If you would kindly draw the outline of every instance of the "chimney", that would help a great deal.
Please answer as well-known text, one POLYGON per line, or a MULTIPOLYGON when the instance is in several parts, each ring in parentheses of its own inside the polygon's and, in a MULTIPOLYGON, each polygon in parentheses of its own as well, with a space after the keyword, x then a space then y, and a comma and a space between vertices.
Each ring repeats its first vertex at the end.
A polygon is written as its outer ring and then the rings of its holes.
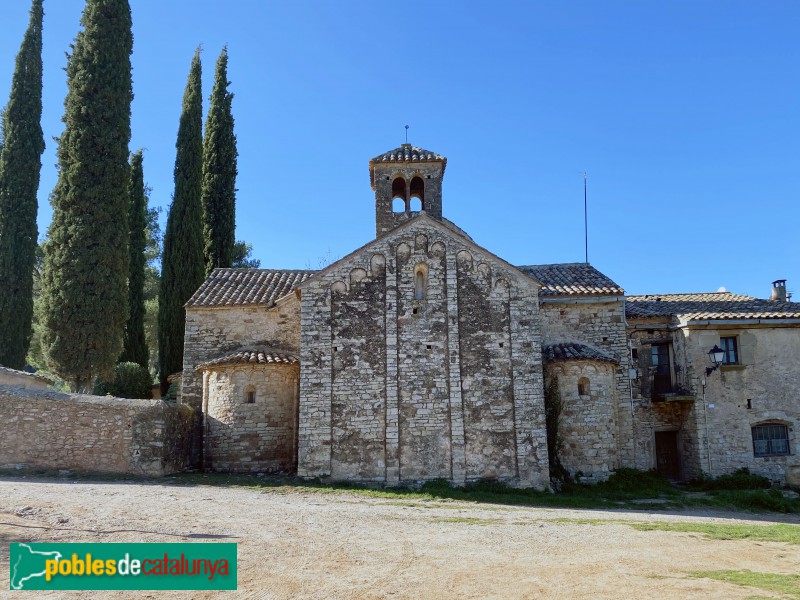
POLYGON ((770 300, 778 302, 787 302, 786 285, 786 280, 777 280, 772 282, 772 292, 770 300))

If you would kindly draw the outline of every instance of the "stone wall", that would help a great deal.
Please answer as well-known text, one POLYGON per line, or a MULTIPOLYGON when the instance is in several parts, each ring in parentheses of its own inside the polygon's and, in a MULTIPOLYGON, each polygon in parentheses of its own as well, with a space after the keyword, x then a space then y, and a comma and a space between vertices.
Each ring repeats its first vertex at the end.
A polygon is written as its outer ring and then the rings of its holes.
MULTIPOLYGON (((697 392, 698 412, 707 411, 710 464, 705 447, 698 449, 705 472, 715 476, 743 467, 776 481, 800 484, 800 448, 798 398, 800 394, 800 335, 796 327, 772 327, 762 325, 757 327, 733 327, 729 329, 685 329, 687 356, 694 388, 697 392), (788 427, 790 454, 785 456, 755 457, 751 429, 755 425, 767 423, 783 424, 788 427), (738 342, 740 365, 723 367, 706 377, 704 369, 708 363, 707 351, 720 341, 721 336, 735 336, 738 342), (702 377, 706 379, 705 387, 701 382, 702 377)), ((706 429, 705 418, 697 418, 697 428, 702 434, 706 429)))
POLYGON ((562 405, 562 410, 559 426, 559 435, 562 445, 560 456, 563 467, 574 477, 580 481, 593 483, 607 479, 617 464, 615 384, 615 365, 606 362, 586 361, 562 361, 548 364, 546 368, 548 379, 557 377, 562 405))
POLYGON ((194 370, 198 365, 217 357, 226 351, 249 345, 263 345, 277 347, 295 352, 299 351, 300 329, 299 301, 294 295, 290 295, 271 308, 264 306, 201 308, 187 308, 184 348, 184 361, 181 391, 181 402, 199 410, 202 402, 202 374, 194 370))
POLYGON ((81 471, 156 476, 181 470, 187 465, 190 433, 194 413, 189 407, 173 405, 154 400, 135 400, 61 393, 50 391, 27 390, 19 387, 0 386, 0 469, 67 469, 81 471))
POLYGON ((541 356, 536 285, 513 268, 427 219, 419 219, 358 251, 302 285, 301 382, 298 474, 378 481, 393 484, 443 478, 459 483, 486 476, 524 486, 547 487, 549 479, 544 418, 541 356))
POLYGON ((617 466, 634 466, 633 430, 634 426, 631 412, 629 366, 629 353, 624 306, 624 301, 620 299, 599 297, 593 298, 546 297, 542 299, 541 310, 543 324, 542 331, 546 342, 569 340, 583 342, 606 351, 619 361, 614 376, 614 393, 617 451, 617 466))
POLYGON ((217 471, 256 472, 289 472, 294 471, 299 369, 297 365, 239 365, 227 367, 216 367, 203 373, 206 402, 204 407, 206 432, 203 464, 205 468, 217 471), (248 393, 252 390, 254 403, 248 402, 248 393))
POLYGON ((442 218, 442 195, 443 163, 436 161, 428 162, 374 164, 374 186, 376 201, 376 238, 393 229, 407 220, 414 214, 410 211, 394 211, 393 200, 393 183, 396 178, 403 178, 406 187, 404 195, 410 197, 411 193, 410 187, 411 181, 417 176, 424 182, 424 209, 426 214, 437 220, 442 218))
POLYGON ((655 434, 660 431, 677 431, 682 478, 692 478, 702 474, 716 476, 732 472, 743 467, 776 481, 800 485, 800 442, 796 433, 798 422, 798 393, 800 378, 797 366, 800 361, 800 335, 795 327, 771 327, 766 324, 692 327, 680 327, 664 322, 640 320, 631 323, 632 348, 638 352, 638 377, 633 387, 636 428, 634 432, 637 466, 644 469, 656 467, 655 434), (652 395, 652 370, 650 352, 653 344, 669 343, 673 385, 680 393, 676 399, 659 400, 652 395), (787 425, 791 453, 783 456, 755 457, 751 427, 768 423, 787 425), (708 350, 720 341, 720 337, 736 337, 740 364, 722 367, 707 376, 704 369, 709 365, 708 350))

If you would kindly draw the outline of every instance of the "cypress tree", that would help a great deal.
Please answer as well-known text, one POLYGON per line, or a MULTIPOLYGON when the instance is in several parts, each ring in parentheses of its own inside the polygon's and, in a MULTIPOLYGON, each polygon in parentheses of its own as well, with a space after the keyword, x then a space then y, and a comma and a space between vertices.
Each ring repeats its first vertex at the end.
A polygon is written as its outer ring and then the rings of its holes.
POLYGON ((168 375, 182 370, 185 321, 185 311, 183 306, 204 280, 204 271, 201 192, 202 180, 202 102, 200 49, 194 55, 184 95, 176 145, 176 158, 174 170, 175 189, 167 220, 162 257, 162 274, 159 298, 159 369, 162 388, 166 389, 168 375))
POLYGON ((81 19, 82 29, 77 36, 67 63, 68 92, 65 102, 64 131, 58 141, 59 178, 51 196, 53 216, 45 255, 42 296, 44 323, 43 344, 51 369, 79 390, 87 389, 97 375, 110 376, 121 352, 123 331, 127 316, 129 168, 130 113, 132 97, 131 56, 132 50, 131 14, 128 0, 87 0, 81 19))
POLYGON ((30 344, 33 309, 33 274, 37 244, 37 192, 39 184, 42 154, 45 147, 41 125, 42 103, 42 35, 43 15, 42 0, 33 0, 29 24, 16 59, 9 101, 2 114, 0 129, 4 133, 0 147, 0 365, 22 370, 25 365, 30 344))
POLYGON ((202 193, 203 215, 204 253, 206 269, 206 277, 216 267, 232 267, 234 257, 235 231, 235 183, 237 172, 237 152, 232 111, 233 94, 228 91, 227 68, 228 56, 226 45, 221 52, 216 65, 215 77, 205 129, 205 135, 203 143, 203 180, 202 193))
POLYGON ((131 156, 130 193, 129 222, 129 261, 128 298, 129 314, 123 337, 123 351, 118 362, 134 362, 147 369, 149 358, 149 353, 145 335, 145 301, 144 292, 146 260, 145 256, 147 217, 147 198, 145 192, 142 164, 143 160, 142 149, 131 156))

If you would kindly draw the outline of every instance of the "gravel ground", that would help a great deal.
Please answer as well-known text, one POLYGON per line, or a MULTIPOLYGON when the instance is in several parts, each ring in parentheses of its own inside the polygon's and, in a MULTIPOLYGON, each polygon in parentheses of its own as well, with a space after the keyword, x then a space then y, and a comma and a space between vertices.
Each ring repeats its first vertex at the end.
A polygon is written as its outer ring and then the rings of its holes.
MULTIPOLYGON (((0 477, 0 597, 31 598, 30 594, 9 591, 9 541, 106 541, 110 542, 233 541, 239 544, 239 597, 248 598, 708 598, 729 599, 772 596, 763 591, 687 576, 693 570, 745 569, 774 573, 798 573, 800 547, 777 543, 711 540, 700 534, 636 530, 618 521, 668 521, 798 523, 797 517, 758 516, 707 511, 677 512, 611 511, 526 508, 458 502, 373 499, 347 494, 178 485, 163 483, 97 482, 0 477)), ((36 598, 211 598, 221 593, 201 592, 36 592, 36 598)))

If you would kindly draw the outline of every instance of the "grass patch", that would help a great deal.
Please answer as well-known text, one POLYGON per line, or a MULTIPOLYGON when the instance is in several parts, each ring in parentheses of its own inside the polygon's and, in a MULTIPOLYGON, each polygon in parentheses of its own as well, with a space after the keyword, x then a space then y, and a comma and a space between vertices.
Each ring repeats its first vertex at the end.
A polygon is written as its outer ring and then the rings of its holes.
POLYGON ((690 576, 698 578, 707 578, 743 586, 753 587, 776 593, 784 594, 792 598, 800 598, 800 575, 792 575, 754 572, 747 570, 738 571, 730 570, 721 570, 717 571, 699 571, 691 572, 690 576))
POLYGON ((635 529, 642 531, 661 531, 695 533, 701 533, 713 539, 726 540, 744 539, 753 541, 774 542, 781 542, 800 546, 800 526, 784 524, 763 525, 723 524, 676 522, 625 522, 635 529))
POLYGON ((19 477, 48 477, 79 482, 126 482, 156 485, 221 486, 240 487, 278 494, 306 493, 355 495, 363 497, 409 503, 443 503, 458 501, 490 505, 527 506, 586 509, 594 508, 615 509, 623 508, 649 512, 691 506, 699 506, 758 512, 770 511, 788 513, 800 512, 800 499, 788 499, 777 489, 740 489, 740 485, 752 485, 752 476, 737 478, 736 483, 722 482, 723 489, 713 489, 707 481, 702 495, 676 487, 664 478, 654 473, 628 469, 619 469, 606 481, 593 485, 568 482, 559 493, 542 492, 530 489, 517 489, 495 481, 479 481, 458 488, 443 480, 432 480, 417 488, 409 487, 387 488, 380 486, 304 479, 294 476, 276 476, 258 477, 253 475, 217 473, 185 473, 154 479, 115 475, 74 472, 69 473, 4 471, 0 476, 19 477))
POLYGON ((706 497, 698 498, 672 485, 664 478, 652 472, 645 472, 632 469, 619 469, 606 481, 594 485, 573 483, 567 484, 561 492, 555 494, 528 489, 517 489, 495 481, 480 481, 457 488, 445 480, 428 481, 418 488, 403 487, 387 488, 342 482, 325 482, 317 480, 306 480, 291 476, 258 477, 247 475, 216 473, 186 473, 167 478, 168 482, 184 485, 216 485, 245 487, 275 493, 355 494, 364 497, 408 502, 423 501, 461 501, 485 504, 563 508, 625 508, 643 511, 661 510, 691 506, 709 506, 735 510, 789 512, 800 512, 800 501, 784 498, 779 490, 763 490, 741 489, 708 491, 706 497), (655 504, 641 500, 659 500, 655 504))

